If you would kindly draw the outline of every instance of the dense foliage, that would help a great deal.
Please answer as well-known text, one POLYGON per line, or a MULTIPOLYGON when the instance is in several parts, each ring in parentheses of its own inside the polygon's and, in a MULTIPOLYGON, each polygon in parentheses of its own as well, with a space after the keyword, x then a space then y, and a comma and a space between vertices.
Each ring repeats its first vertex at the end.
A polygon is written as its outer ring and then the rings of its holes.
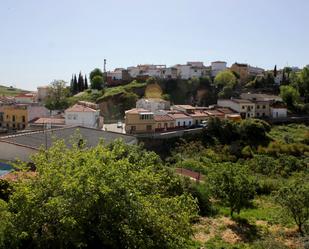
POLYGON ((14 193, 10 196, 8 204, 0 202, 0 217, 6 217, 1 220, 0 238, 1 246, 7 248, 187 248, 190 242, 191 229, 190 221, 196 214, 196 204, 190 195, 185 194, 180 179, 174 176, 169 170, 164 168, 159 158, 154 153, 142 151, 139 146, 127 146, 120 142, 116 142, 108 146, 100 145, 92 149, 88 149, 80 144, 68 149, 63 142, 57 142, 50 150, 41 152, 32 159, 38 169, 35 177, 14 184, 14 193))

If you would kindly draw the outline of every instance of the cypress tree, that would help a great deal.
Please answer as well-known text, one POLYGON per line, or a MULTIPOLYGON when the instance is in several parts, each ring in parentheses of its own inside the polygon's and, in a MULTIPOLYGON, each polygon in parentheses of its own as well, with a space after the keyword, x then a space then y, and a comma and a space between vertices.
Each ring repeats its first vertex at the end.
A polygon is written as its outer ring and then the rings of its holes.
POLYGON ((78 86, 76 74, 74 75, 73 84, 73 90, 74 94, 78 93, 78 86))
POLYGON ((84 80, 80 71, 78 78, 78 91, 81 92, 84 90, 84 80))
POLYGON ((85 74, 84 81, 84 88, 87 89, 88 89, 88 82, 87 77, 85 74))
POLYGON ((72 76, 70 83, 70 90, 71 94, 74 94, 74 84, 73 73, 72 76))
POLYGON ((274 71, 274 77, 277 77, 277 66, 275 64, 274 71))

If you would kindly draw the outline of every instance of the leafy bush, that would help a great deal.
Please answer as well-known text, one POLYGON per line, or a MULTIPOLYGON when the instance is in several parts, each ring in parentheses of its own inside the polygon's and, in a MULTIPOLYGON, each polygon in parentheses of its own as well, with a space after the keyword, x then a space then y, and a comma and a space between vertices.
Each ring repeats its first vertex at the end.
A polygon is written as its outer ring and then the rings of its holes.
POLYGON ((4 231, 0 230, 0 238, 4 238, 5 248, 176 248, 187 248, 190 242, 191 230, 190 222, 197 214, 196 202, 186 193, 179 195, 180 180, 162 166, 161 161, 155 153, 142 150, 140 146, 131 146, 118 142, 105 146, 99 145, 90 149, 74 144, 71 148, 67 147, 63 141, 59 141, 47 151, 42 151, 33 157, 37 170, 37 176, 26 181, 17 182, 14 186, 14 192, 11 196, 7 206, 0 206, 0 217, 9 217, 3 225, 8 228, 4 231))

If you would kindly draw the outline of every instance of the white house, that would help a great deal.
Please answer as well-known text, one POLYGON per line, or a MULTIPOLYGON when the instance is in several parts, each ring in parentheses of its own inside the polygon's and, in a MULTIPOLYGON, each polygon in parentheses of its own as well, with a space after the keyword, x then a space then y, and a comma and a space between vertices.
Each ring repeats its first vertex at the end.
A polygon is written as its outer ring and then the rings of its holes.
POLYGON ((211 76, 215 77, 219 72, 226 70, 227 66, 227 63, 224 61, 213 61, 215 62, 211 62, 211 76))
POLYGON ((136 108, 139 108, 148 110, 154 112, 160 110, 169 110, 170 108, 170 102, 159 98, 141 98, 143 99, 139 99, 136 103, 136 108))
POLYGON ((244 118, 251 118, 255 117, 255 103, 252 102, 252 101, 244 99, 220 99, 217 101, 217 105, 223 107, 227 107, 239 113, 240 113, 241 117, 244 118))
POLYGON ((100 116, 100 110, 96 109, 95 104, 84 102, 81 101, 69 108, 65 110, 65 124, 68 125, 73 125, 86 127, 91 128, 97 128, 99 129, 103 127, 103 117, 100 116))
POLYGON ((280 103, 275 103, 271 105, 270 110, 271 116, 273 119, 280 118, 286 118, 287 116, 287 109, 284 104, 280 103))
POLYGON ((171 117, 175 120, 175 127, 181 128, 191 127, 189 126, 193 125, 193 118, 190 116, 184 113, 177 111, 169 111, 168 114, 171 117))

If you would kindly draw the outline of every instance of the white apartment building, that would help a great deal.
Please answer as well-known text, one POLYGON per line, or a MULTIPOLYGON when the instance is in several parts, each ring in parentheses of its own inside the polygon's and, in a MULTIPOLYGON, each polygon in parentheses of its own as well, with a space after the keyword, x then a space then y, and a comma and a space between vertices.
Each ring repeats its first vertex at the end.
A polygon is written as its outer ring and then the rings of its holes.
POLYGON ((162 78, 162 71, 166 69, 166 65, 158 65, 150 64, 146 64, 144 65, 138 65, 135 67, 129 67, 127 68, 129 75, 133 78, 135 78, 139 76, 146 76, 158 78, 162 78))
POLYGON ((218 74, 218 73, 227 69, 227 63, 224 61, 213 61, 215 62, 211 62, 211 76, 214 77, 218 74))
POLYGON ((98 129, 103 127, 103 117, 100 116, 100 110, 96 109, 95 104, 91 103, 85 102, 80 101, 80 102, 65 110, 65 123, 66 125, 70 125, 81 126, 91 128, 96 128, 98 129))
POLYGON ((177 69, 177 76, 182 79, 190 79, 194 77, 198 78, 202 77, 205 73, 205 67, 203 64, 203 62, 186 62, 188 63, 184 65, 178 64, 173 67, 177 69))

